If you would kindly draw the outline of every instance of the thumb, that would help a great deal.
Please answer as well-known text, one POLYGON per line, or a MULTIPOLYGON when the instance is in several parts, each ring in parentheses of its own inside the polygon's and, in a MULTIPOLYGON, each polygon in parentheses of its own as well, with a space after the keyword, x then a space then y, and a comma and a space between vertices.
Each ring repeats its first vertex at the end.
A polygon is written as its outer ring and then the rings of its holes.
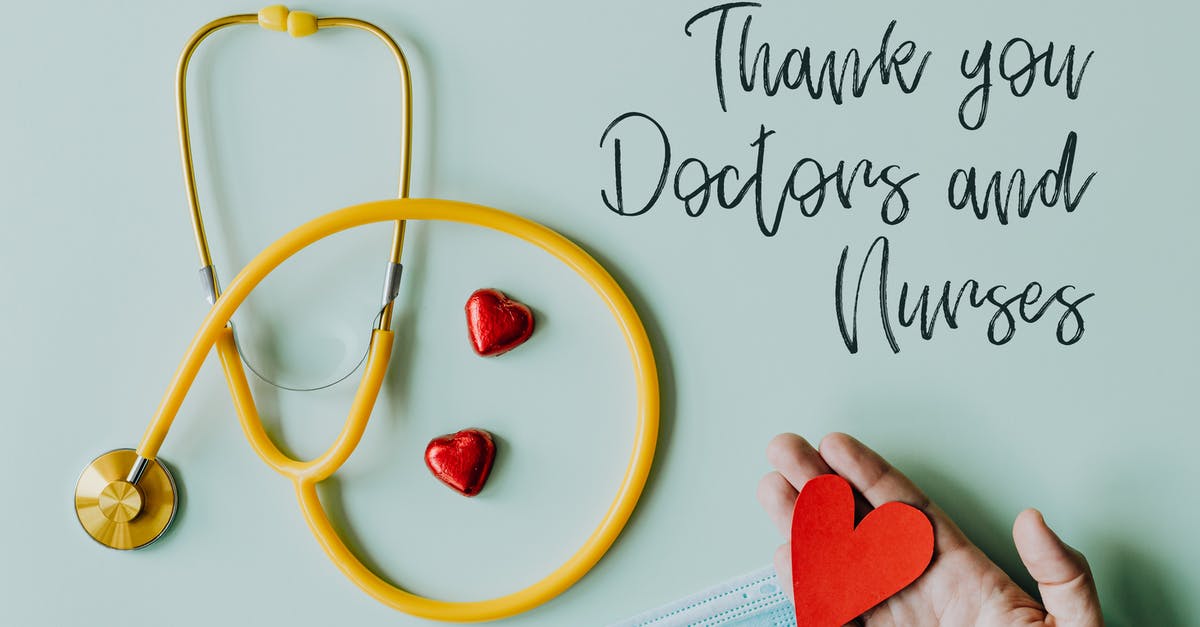
POLYGON ((1103 623, 1098 596, 1090 568, 1082 554, 1064 543, 1046 524, 1041 513, 1034 509, 1027 509, 1017 516, 1013 529, 1014 542, 1021 559, 1031 576, 1037 581, 1047 613, 1054 619, 1054 624, 1063 627, 1100 627, 1103 623))

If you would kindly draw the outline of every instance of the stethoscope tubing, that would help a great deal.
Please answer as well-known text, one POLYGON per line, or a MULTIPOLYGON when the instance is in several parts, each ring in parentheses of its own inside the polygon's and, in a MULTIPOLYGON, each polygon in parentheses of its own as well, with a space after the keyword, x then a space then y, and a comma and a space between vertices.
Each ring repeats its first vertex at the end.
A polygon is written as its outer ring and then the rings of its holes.
POLYGON ((645 486, 655 452, 659 422, 659 392, 656 364, 646 331, 634 307, 612 276, 580 247, 546 226, 507 212, 468 203, 436 199, 390 199, 356 205, 316 218, 279 238, 243 268, 215 302, 194 337, 138 447, 137 455, 148 460, 155 459, 188 391, 211 349, 216 345, 247 441, 269 466, 292 480, 305 520, 325 553, 346 576, 382 603, 413 615, 436 620, 467 622, 496 620, 534 608, 566 590, 586 574, 603 556, 626 524, 645 486), (384 377, 392 344, 391 331, 375 329, 366 368, 342 432, 324 454, 310 461, 295 460, 280 452, 266 433, 256 410, 227 322, 252 291, 272 271, 297 252, 330 235, 366 224, 398 220, 437 220, 481 226, 512 235, 541 248, 574 270, 595 290, 613 314, 630 351, 637 388, 636 428, 631 457, 613 502, 584 544, 562 565, 545 578, 520 591, 483 601, 455 602, 425 598, 392 585, 365 566, 344 543, 322 507, 315 485, 335 472, 348 459, 361 438, 384 377))

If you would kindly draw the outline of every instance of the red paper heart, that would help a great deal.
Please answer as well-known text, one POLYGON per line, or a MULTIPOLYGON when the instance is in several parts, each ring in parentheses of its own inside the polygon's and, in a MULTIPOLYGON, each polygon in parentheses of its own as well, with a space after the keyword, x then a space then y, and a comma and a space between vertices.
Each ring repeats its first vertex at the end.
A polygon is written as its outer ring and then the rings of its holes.
POLYGON ((932 558, 934 543, 932 526, 926 515, 914 507, 898 502, 885 503, 872 511, 854 527, 855 503, 850 485, 838 475, 821 475, 804 484, 794 507, 791 532, 791 563, 797 623, 799 627, 841 627, 910 584, 922 574, 932 558))
POLYGON ((493 289, 480 289, 471 294, 465 306, 469 338, 476 353, 482 356, 495 356, 508 351, 525 342, 531 335, 534 329, 534 320, 531 310, 525 305, 507 297, 500 291, 493 289))
POLYGON ((490 472, 495 455, 495 447, 492 437, 488 432, 478 429, 465 429, 456 433, 439 437, 430 441, 425 452, 425 461, 432 474, 448 486, 465 496, 472 497, 482 490, 490 472))

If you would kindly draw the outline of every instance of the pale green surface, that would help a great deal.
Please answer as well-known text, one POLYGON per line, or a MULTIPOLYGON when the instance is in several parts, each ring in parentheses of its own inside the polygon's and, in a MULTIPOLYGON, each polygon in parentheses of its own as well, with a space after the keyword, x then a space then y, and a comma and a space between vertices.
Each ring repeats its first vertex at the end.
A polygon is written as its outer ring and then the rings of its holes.
MULTIPOLYGON (((910 97, 873 83, 866 97, 839 108, 787 93, 772 100, 731 92, 729 114, 718 111, 711 80, 710 19, 688 40, 681 27, 705 3, 370 2, 306 4, 303 8, 375 20, 409 50, 417 89, 415 194, 467 200, 515 211, 572 236, 610 267, 643 311, 660 359, 665 396, 662 448, 645 500, 614 550, 579 586, 512 625, 601 624, 624 617, 766 563, 779 540, 753 500, 765 442, 778 431, 856 433, 908 470, 1006 568, 1018 567, 1007 529, 1020 508, 1034 506, 1092 561, 1113 624, 1183 624, 1200 614, 1196 428, 1197 332, 1195 161, 1194 3, 958 3, 773 3, 754 24, 777 45, 872 49, 890 18, 900 19, 897 34, 936 52, 919 91, 910 97), (850 212, 828 204, 818 218, 787 217, 777 238, 761 237, 749 206, 691 219, 666 199, 646 216, 622 219, 602 207, 597 190, 610 185, 611 153, 596 146, 609 120, 628 110, 646 111, 668 128, 676 154, 750 167, 750 143, 761 121, 778 131, 769 160, 776 172, 801 157, 892 160, 923 175, 912 184, 913 214, 898 228, 880 224, 874 189, 850 212), (899 328, 902 354, 890 355, 866 309, 861 354, 847 355, 833 321, 832 276, 842 245, 856 258, 879 233, 891 237, 894 281, 955 281, 1072 283, 1098 294, 1086 307, 1087 335, 1073 348, 1053 343, 1053 317, 1020 328, 1005 348, 986 344, 984 312, 967 312, 956 332, 941 326, 932 342, 899 328), (956 75, 961 49, 1014 35, 1097 50, 1078 102, 1044 86, 1020 102, 996 87, 985 129, 968 135, 953 115, 967 83, 956 75), (1081 133, 1076 173, 1101 172, 1076 214, 1036 207, 1031 218, 1003 227, 946 209, 943 178, 957 166, 1036 169, 1053 165, 1068 129, 1081 133)), ((191 31, 212 17, 259 8, 241 3, 10 3, 0 44, 0 182, 2 289, 9 303, 0 320, 0 449, 10 513, 0 517, 0 622, 7 624, 118 624, 116 612, 131 610, 174 624, 421 624, 371 601, 335 570, 306 531, 287 483, 260 464, 243 442, 215 362, 205 368, 162 451, 181 481, 186 506, 168 538, 131 555, 101 550, 80 531, 70 508, 71 487, 84 463, 109 448, 135 445, 202 314, 177 156, 171 81, 178 52, 191 31)), ((366 440, 339 477, 343 523, 388 576, 422 593, 465 599, 514 590, 548 572, 582 541, 605 507, 629 452, 633 387, 616 327, 584 285, 540 252, 464 226, 415 225, 411 232, 396 360, 366 440), (480 285, 503 288, 534 306, 543 325, 527 347, 493 362, 473 357, 463 337, 460 308, 465 295, 480 285), (502 439, 502 458, 485 496, 466 502, 429 479, 419 456, 428 437, 468 426, 489 427, 502 439)), ((286 229, 328 210, 394 193, 397 91, 388 57, 366 35, 341 33, 298 42, 248 28, 220 36, 193 63, 193 100, 201 181, 219 266, 224 278, 286 229), (323 87, 300 80, 332 71, 323 87), (321 131, 334 123, 349 131, 340 138, 321 131)), ((389 231, 379 227, 339 238, 289 264, 251 300, 245 325, 266 367, 297 381, 324 378, 358 356, 378 287, 389 231), (278 358, 264 353, 270 327, 278 358)), ((334 434, 349 403, 350 387, 300 397, 256 387, 264 413, 290 449, 311 456, 334 434)))

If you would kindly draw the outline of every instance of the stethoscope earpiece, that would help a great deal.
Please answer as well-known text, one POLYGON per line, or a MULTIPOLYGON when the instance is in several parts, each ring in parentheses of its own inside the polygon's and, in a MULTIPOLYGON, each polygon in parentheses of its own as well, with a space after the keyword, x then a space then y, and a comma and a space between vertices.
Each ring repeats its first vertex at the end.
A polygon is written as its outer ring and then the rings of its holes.
POLYGON ((264 8, 257 13, 257 23, 266 30, 286 31, 294 38, 304 37, 315 33, 318 29, 318 20, 314 14, 302 11, 291 11, 283 5, 273 5, 264 8))
POLYGON ((171 524, 178 507, 176 486, 170 471, 158 460, 145 460, 146 464, 139 468, 137 452, 128 448, 109 451, 96 458, 85 467, 78 480, 75 492, 75 509, 80 523, 89 536, 102 545, 119 550, 129 550, 141 548, 157 540, 171 524), (138 467, 141 475, 131 482, 130 470, 138 467))

